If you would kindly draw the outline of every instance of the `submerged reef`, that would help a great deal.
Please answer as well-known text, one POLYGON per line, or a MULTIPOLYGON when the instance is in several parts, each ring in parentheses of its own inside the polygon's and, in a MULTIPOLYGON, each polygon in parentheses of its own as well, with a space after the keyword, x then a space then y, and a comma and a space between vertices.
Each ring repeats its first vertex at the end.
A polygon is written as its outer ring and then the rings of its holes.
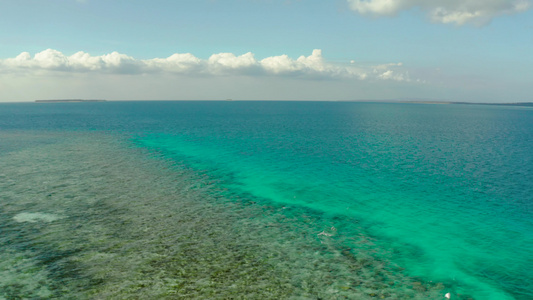
POLYGON ((406 276, 400 267, 385 260, 368 235, 345 235, 345 228, 354 224, 353 220, 323 218, 319 212, 272 204, 263 204, 249 195, 235 193, 222 189, 209 177, 129 145, 127 141, 115 141, 116 137, 102 134, 61 133, 62 138, 55 143, 26 148, 0 158, 4 180, 0 181, 2 228, 3 234, 0 255, 0 298, 13 299, 27 298, 104 299, 227 299, 231 298, 262 299, 441 299, 451 287, 443 283, 433 283, 406 276))

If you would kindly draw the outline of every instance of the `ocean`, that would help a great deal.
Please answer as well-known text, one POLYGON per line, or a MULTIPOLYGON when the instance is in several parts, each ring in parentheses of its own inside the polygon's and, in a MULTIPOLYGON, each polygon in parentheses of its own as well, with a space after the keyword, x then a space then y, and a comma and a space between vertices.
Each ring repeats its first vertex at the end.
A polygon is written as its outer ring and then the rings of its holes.
POLYGON ((128 101, 88 103, 0 103, 0 299, 444 299, 448 292, 451 299, 533 299, 533 112, 532 108, 474 105, 440 105, 403 103, 231 101, 128 101))

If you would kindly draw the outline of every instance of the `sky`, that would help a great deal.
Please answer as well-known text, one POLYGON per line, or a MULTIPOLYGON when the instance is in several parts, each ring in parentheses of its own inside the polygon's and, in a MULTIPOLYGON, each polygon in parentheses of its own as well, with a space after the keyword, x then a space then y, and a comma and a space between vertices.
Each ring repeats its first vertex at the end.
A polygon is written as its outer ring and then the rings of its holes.
POLYGON ((38 99, 176 100, 395 100, 497 102, 533 102, 533 0, 186 0, 0 0, 0 102, 32 101, 38 99))

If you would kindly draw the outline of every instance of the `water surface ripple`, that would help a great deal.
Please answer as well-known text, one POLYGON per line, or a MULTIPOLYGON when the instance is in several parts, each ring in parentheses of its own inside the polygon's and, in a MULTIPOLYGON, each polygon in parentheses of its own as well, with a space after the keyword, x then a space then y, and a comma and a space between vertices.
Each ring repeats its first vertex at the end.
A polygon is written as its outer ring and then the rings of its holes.
POLYGON ((283 299, 442 299, 448 291, 454 299, 531 299, 533 295, 533 197, 533 111, 528 109, 484 106, 319 102, 112 102, 64 104, 0 104, 0 227, 1 231, 0 298, 229 298, 233 297, 283 299))

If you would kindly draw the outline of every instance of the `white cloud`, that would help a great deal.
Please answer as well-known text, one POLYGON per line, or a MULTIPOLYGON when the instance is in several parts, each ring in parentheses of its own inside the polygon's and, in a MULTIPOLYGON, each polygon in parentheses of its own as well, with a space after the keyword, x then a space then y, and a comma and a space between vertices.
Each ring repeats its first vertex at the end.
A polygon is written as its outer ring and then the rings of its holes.
POLYGON ((409 81, 409 78, 407 73, 402 74, 398 74, 396 73, 392 70, 388 70, 378 75, 378 79, 379 78, 387 80, 404 81, 409 81))
POLYGON ((261 66, 267 73, 279 75, 291 75, 304 76, 321 77, 344 78, 357 78, 362 80, 367 78, 368 69, 356 66, 356 61, 352 60, 348 64, 340 66, 329 63, 323 58, 321 49, 315 49, 310 56, 301 56, 295 60, 292 59, 286 55, 268 57, 260 61, 261 66))
POLYGON ((94 71, 92 70, 98 70, 102 69, 103 64, 103 60, 99 57, 93 57, 88 53, 86 53, 82 51, 76 53, 70 57, 71 63, 70 62, 71 66, 75 69, 86 70, 94 71))
POLYGON ((59 69, 65 67, 68 63, 68 59, 60 52, 56 50, 49 49, 38 53, 34 56, 34 60, 37 64, 43 68, 48 69, 59 69))
MULTIPOLYGON (((408 71, 403 72, 399 72, 392 69, 398 68, 403 66, 403 63, 393 63, 378 65, 373 67, 373 72, 376 77, 382 79, 386 80, 403 81, 411 81, 408 71)), ((421 82, 418 79, 417 82, 421 82)))
POLYGON ((322 51, 319 49, 315 49, 309 57, 301 56, 296 60, 291 59, 286 55, 268 57, 262 60, 261 63, 262 67, 268 72, 274 74, 303 74, 310 73, 314 75, 324 73, 331 74, 336 68, 326 63, 322 56, 322 51))
POLYGON ((28 52, 23 52, 14 58, 7 59, 2 61, 3 65, 10 67, 17 68, 17 67, 22 68, 45 69, 65 69, 68 63, 68 58, 64 56, 61 52, 51 49, 46 50, 38 53, 32 58, 28 52))
POLYGON ((172 55, 167 58, 156 58, 144 61, 144 62, 148 70, 157 71, 164 71, 174 73, 194 73, 199 71, 204 63, 206 63, 193 55, 189 53, 181 54, 177 53, 172 55))
POLYGON ((238 56, 232 53, 220 53, 211 55, 208 59, 200 59, 189 53, 177 53, 165 58, 158 58, 139 60, 127 55, 115 52, 98 56, 93 56, 88 53, 81 51, 69 56, 65 55, 57 50, 48 49, 31 56, 29 52, 24 52, 14 58, 0 60, 0 69, 3 73, 16 72, 63 72, 86 73, 95 72, 111 74, 142 74, 169 73, 187 75, 217 76, 226 75, 265 76, 285 76, 307 78, 317 78, 377 79, 409 81, 408 72, 402 71, 402 63, 393 63, 374 66, 362 66, 353 60, 342 64, 334 64, 325 60, 320 49, 313 50, 311 55, 293 59, 286 55, 272 56, 257 61, 253 53, 249 52, 238 56))
POLYGON ((251 51, 247 53, 239 56, 237 56, 231 53, 224 53, 214 54, 207 60, 208 68, 209 73, 216 74, 222 74, 235 72, 239 72, 246 73, 246 71, 250 71, 260 66, 251 51))
POLYGON ((418 8, 425 12, 433 22, 442 23, 454 23, 458 25, 469 23, 480 25, 487 23, 495 17, 506 14, 512 14, 522 12, 528 10, 531 6, 531 0, 347 0, 351 9, 363 15, 384 16, 393 16, 403 10, 418 8))

